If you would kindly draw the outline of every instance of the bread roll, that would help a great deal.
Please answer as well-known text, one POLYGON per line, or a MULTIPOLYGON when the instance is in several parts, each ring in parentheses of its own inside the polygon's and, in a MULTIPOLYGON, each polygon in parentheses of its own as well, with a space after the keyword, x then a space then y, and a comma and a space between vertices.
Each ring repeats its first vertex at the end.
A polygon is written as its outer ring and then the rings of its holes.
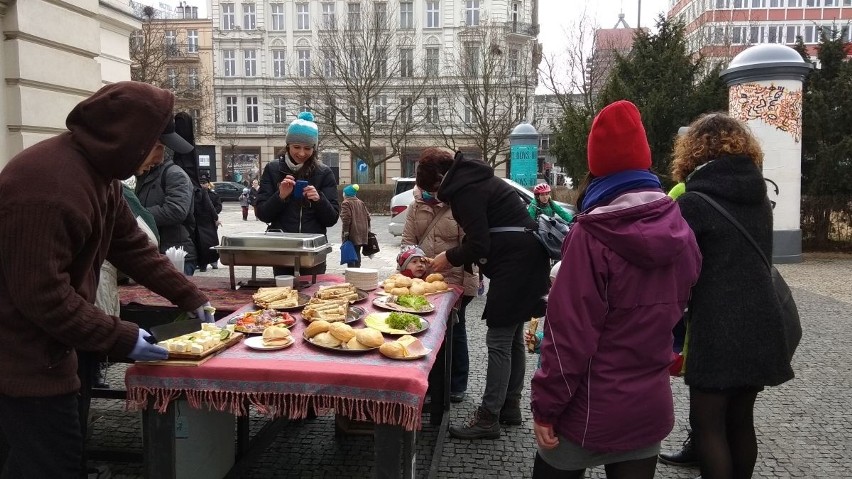
POLYGON ((397 296, 408 294, 410 294, 410 292, 409 288, 405 287, 396 287, 389 291, 390 294, 397 296))
POLYGON ((397 288, 406 288, 412 285, 412 279, 406 276, 401 275, 397 278, 396 278, 394 282, 397 288))
POLYGON ((355 332, 352 327, 347 324, 340 322, 335 322, 330 325, 328 332, 336 338, 342 342, 347 342, 355 336, 355 332))
POLYGON ((437 291, 435 283, 428 283, 428 282, 423 284, 424 289, 424 293, 422 294, 428 294, 433 293, 437 291))
POLYGON ((440 281, 436 281, 432 283, 431 283, 435 289, 435 292, 443 291, 448 289, 448 287, 447 283, 441 280, 440 281))
POLYGON ((267 346, 275 346, 287 344, 291 341, 291 334, 288 328, 273 325, 265 328, 262 334, 262 343, 267 346))
POLYGON ((442 274, 438 273, 432 273, 427 276, 426 279, 427 282, 441 281, 445 280, 442 274))
POLYGON ((405 357, 405 347, 397 341, 383 343, 379 348, 380 353, 390 358, 396 359, 400 359, 405 357))
POLYGON ((317 335, 328 331, 331 323, 324 320, 318 320, 310 323, 310 325, 306 328, 305 333, 306 337, 311 338, 317 335))
POLYGON ((358 342, 367 347, 373 348, 381 346, 384 342, 384 337, 380 331, 370 328, 365 328, 363 329, 357 329, 355 335, 358 342))
POLYGON ((312 338, 312 342, 318 345, 332 348, 336 348, 341 345, 341 341, 332 335, 328 332, 323 332, 318 334, 312 338))
POLYGON ((412 284, 412 285, 409 289, 410 293, 413 294, 418 295, 422 295, 427 293, 427 290, 426 283, 420 282, 422 283, 418 283, 412 284))
POLYGON ((365 345, 364 345, 357 340, 357 337, 352 337, 349 341, 344 344, 345 349, 359 350, 363 350, 370 349, 365 345))
POLYGON ((425 282, 424 279, 418 278, 412 278, 412 285, 425 282))

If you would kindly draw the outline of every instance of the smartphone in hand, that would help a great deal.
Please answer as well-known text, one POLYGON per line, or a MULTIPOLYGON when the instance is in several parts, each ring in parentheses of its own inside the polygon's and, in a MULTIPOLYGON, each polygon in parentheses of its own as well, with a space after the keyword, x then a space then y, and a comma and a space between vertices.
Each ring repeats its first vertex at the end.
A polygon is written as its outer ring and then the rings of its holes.
POLYGON ((294 199, 298 199, 299 200, 303 198, 303 194, 304 188, 308 185, 308 181, 304 180, 297 180, 294 186, 293 195, 294 199))

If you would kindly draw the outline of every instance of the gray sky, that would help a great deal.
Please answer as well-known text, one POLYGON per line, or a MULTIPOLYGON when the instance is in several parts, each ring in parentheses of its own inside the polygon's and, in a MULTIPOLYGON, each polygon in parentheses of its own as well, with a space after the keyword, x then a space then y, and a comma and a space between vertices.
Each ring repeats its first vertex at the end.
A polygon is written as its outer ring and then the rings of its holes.
MULTIPOLYGON (((560 55, 565 48, 565 38, 572 34, 566 32, 566 27, 575 24, 585 11, 587 17, 591 20, 592 24, 604 28, 613 28, 618 21, 618 16, 622 11, 625 15, 625 20, 629 26, 635 28, 637 24, 638 0, 539 0, 539 15, 540 33, 538 39, 543 45, 545 56, 560 55)), ((669 0, 641 0, 641 26, 653 29, 656 17, 661 13, 665 13, 668 8, 669 0)), ((548 93, 541 84, 536 93, 548 93)))

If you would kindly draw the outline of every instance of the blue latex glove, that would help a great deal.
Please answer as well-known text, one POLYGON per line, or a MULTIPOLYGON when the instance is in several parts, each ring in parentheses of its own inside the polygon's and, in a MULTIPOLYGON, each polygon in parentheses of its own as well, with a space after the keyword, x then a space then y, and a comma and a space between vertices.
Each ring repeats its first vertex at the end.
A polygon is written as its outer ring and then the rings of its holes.
POLYGON ((195 319, 199 319, 203 322, 207 323, 211 323, 215 322, 215 309, 209 301, 204 304, 195 310, 188 312, 188 317, 195 319))
POLYGON ((150 333, 140 328, 138 332, 138 338, 136 344, 133 349, 128 355, 128 358, 138 361, 149 361, 164 360, 168 358, 168 351, 162 347, 148 342, 145 338, 150 338, 150 333))

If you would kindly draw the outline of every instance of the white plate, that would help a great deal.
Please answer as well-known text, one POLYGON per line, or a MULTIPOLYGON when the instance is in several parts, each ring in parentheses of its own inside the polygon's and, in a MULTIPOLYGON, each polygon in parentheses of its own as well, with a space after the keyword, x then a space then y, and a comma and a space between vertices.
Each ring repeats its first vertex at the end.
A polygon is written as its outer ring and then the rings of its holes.
POLYGON ((291 335, 290 340, 288 343, 281 345, 268 346, 263 344, 263 340, 262 336, 252 336, 244 340, 244 344, 250 348, 257 350, 277 350, 286 348, 292 345, 295 341, 291 335))
POLYGON ((430 313, 435 310, 434 305, 430 302, 427 301, 427 305, 421 310, 406 307, 390 301, 394 299, 391 294, 386 296, 378 296, 373 301, 373 305, 383 309, 386 309, 394 311, 411 313, 416 314, 425 314, 430 313))
POLYGON ((415 331, 409 331, 394 329, 387 325, 386 320, 391 313, 387 312, 375 312, 367 315, 363 323, 368 327, 378 330, 383 333, 391 335, 414 335, 422 332, 429 328, 429 322, 421 317, 420 320, 420 329, 415 331))
POLYGON ((392 358, 388 356, 384 355, 383 356, 390 359, 397 360, 414 360, 421 359, 427 356, 428 356, 428 354, 432 352, 432 349, 428 348, 424 348, 425 350, 423 354, 407 356, 402 358, 392 358))

